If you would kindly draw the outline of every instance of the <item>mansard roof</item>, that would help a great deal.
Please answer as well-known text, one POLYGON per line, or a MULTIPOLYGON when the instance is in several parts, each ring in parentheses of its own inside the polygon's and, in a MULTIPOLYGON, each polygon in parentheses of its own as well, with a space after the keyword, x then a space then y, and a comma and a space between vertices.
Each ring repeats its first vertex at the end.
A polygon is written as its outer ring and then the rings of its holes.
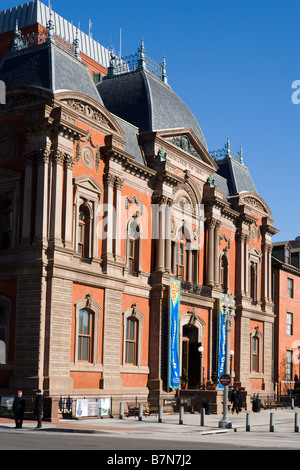
POLYGON ((65 50, 54 42, 44 42, 44 43, 31 47, 9 52, 4 58, 0 66, 0 79, 4 81, 7 87, 12 86, 25 85, 38 87, 48 89, 54 92, 61 90, 77 91, 93 98, 102 104, 102 102, 87 66, 80 60, 65 50))
POLYGON ((195 117, 187 106, 173 91, 170 86, 159 79, 144 69, 129 72, 106 77, 97 87, 104 104, 109 111, 131 123, 139 128, 140 132, 145 132, 170 129, 191 128, 199 139, 206 150, 208 148, 202 131, 195 117))

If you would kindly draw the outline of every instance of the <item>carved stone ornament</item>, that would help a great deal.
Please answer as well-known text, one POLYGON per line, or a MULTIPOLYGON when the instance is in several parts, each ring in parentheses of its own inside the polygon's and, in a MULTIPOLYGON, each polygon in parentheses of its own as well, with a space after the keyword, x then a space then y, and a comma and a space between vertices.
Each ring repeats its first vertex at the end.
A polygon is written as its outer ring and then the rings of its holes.
POLYGON ((14 152, 14 144, 12 140, 8 138, 5 138, 0 141, 0 161, 5 161, 9 160, 12 156, 14 152))
POLYGON ((191 144, 188 136, 184 135, 180 137, 174 137, 171 141, 173 144, 187 152, 199 158, 201 158, 200 155, 199 155, 191 144))
POLYGON ((259 210, 264 212, 266 211, 265 208, 261 202, 256 199, 252 197, 245 197, 244 200, 245 203, 259 210))
POLYGON ((85 167, 89 169, 90 169, 94 166, 95 162, 95 158, 93 150, 88 146, 84 146, 81 151, 81 155, 82 161, 85 167))
POLYGON ((98 110, 90 105, 78 100, 77 100, 70 99, 65 102, 73 109, 78 112, 84 115, 98 123, 99 123, 107 127, 112 128, 111 124, 110 123, 106 117, 98 110))

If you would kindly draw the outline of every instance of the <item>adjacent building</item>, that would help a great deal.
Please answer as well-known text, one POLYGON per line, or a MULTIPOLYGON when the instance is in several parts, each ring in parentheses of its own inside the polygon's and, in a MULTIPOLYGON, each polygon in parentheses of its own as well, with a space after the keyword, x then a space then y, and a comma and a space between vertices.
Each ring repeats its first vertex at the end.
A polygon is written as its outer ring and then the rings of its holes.
POLYGON ((299 318, 300 312, 300 239, 298 236, 295 240, 289 241, 277 242, 273 244, 272 266, 273 276, 273 287, 275 322, 274 355, 274 382, 279 393, 286 394, 288 390, 292 390, 299 387, 300 367, 300 322, 299 318))

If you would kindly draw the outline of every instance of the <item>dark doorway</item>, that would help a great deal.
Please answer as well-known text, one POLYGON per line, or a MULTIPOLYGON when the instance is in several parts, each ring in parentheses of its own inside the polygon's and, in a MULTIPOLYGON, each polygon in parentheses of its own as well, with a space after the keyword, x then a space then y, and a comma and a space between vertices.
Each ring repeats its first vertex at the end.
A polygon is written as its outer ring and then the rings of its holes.
POLYGON ((188 324, 183 327, 182 350, 182 373, 185 369, 189 380, 188 384, 188 388, 192 388, 196 389, 200 382, 200 354, 198 350, 200 344, 198 341, 198 329, 193 325, 188 324))

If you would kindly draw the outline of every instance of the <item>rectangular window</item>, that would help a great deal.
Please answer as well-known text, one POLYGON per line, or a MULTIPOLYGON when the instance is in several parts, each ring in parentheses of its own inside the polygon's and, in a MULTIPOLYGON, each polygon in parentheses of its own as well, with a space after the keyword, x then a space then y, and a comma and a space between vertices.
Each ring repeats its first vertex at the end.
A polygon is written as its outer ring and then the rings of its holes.
POLYGON ((287 280, 287 295, 289 298, 293 298, 293 279, 289 278, 287 280))
POLYGON ((287 312, 287 316, 286 329, 286 334, 289 335, 293 335, 293 314, 291 312, 287 312))
POLYGON ((91 346, 92 342, 91 333, 91 315, 88 311, 84 310, 80 310, 79 315, 79 325, 78 348, 78 361, 91 362, 91 346))
POLYGON ((129 318, 128 317, 126 324, 126 344, 125 359, 125 363, 128 364, 136 365, 136 354, 137 332, 137 323, 135 319, 129 318))
POLYGON ((292 379, 292 352, 291 350, 287 350, 286 353, 286 380, 291 381, 292 379))
POLYGON ((251 355, 252 359, 251 370, 254 372, 259 372, 259 341, 258 337, 254 336, 253 335, 251 342, 251 355))

